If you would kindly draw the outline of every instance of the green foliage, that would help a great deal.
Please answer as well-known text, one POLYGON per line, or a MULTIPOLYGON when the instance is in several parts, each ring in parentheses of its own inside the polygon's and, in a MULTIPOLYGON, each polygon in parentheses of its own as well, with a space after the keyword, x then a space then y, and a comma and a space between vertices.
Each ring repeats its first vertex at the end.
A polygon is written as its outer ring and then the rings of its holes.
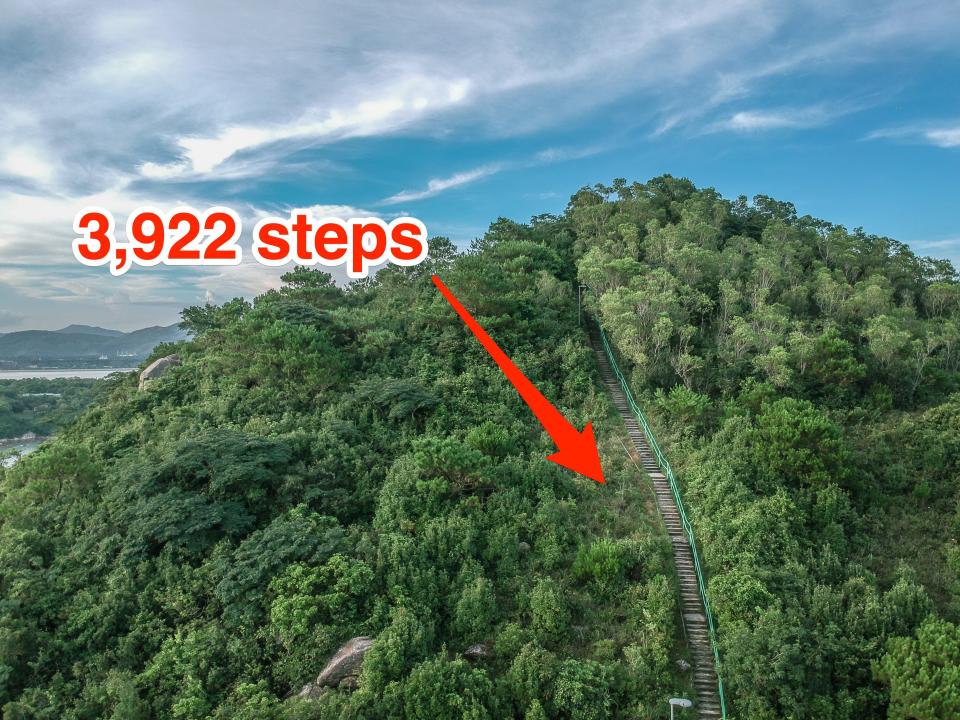
POLYGON ((112 380, 93 380, 73 378, 53 379, 0 380, 0 439, 18 438, 30 432, 40 436, 52 435, 56 430, 69 424, 100 396, 109 390, 112 380))
POLYGON ((454 607, 453 630, 469 642, 483 639, 495 621, 497 614, 497 604, 493 584, 485 577, 481 576, 464 586, 457 599, 454 607))
MULTIPOLYGON (((798 215, 794 206, 763 196, 726 201, 711 189, 698 190, 688 181, 665 176, 648 182, 584 188, 572 198, 566 217, 576 231, 577 277, 595 290, 586 301, 604 327, 684 486, 685 502, 700 541, 718 633, 729 700, 736 717, 854 718, 883 716, 888 700, 868 670, 891 637, 911 634, 935 602, 956 620, 960 587, 957 573, 944 573, 944 556, 955 560, 951 542, 960 512, 954 393, 958 387, 958 277, 950 263, 917 257, 899 242, 798 215)), ((624 652, 645 677, 655 676, 663 661, 657 645, 639 642, 624 652)))
POLYGON ((404 686, 404 717, 414 720, 432 720, 436 718, 455 717, 467 720, 486 720, 497 717, 495 700, 492 684, 484 671, 471 668, 464 660, 451 661, 439 657, 424 662, 414 668, 404 686))
MULTIPOLYGON (((184 364, 142 393, 131 376, 105 382, 99 402, 32 456, 0 475, 0 706, 9 714, 70 720, 93 717, 207 718, 278 718, 502 716, 501 698, 513 704, 503 680, 517 652, 536 638, 557 648, 558 662, 576 651, 564 646, 574 609, 591 616, 598 635, 615 622, 621 600, 569 597, 561 579, 570 577, 576 551, 600 535, 577 514, 610 500, 545 460, 553 445, 496 368, 436 293, 428 272, 437 269, 551 400, 575 413, 585 413, 584 397, 597 404, 588 346, 578 327, 572 288, 572 236, 560 218, 542 218, 533 226, 496 224, 479 253, 458 256, 450 243, 433 245, 439 254, 422 267, 385 269, 374 278, 341 290, 322 272, 297 270, 257 300, 187 309, 182 317, 195 338, 176 349, 184 364), (359 634, 374 637, 355 691, 333 690, 314 703, 286 699, 317 675, 342 642, 359 634), (481 640, 497 648, 489 660, 475 667, 454 658, 481 640)), ((515 710, 555 717, 553 678, 515 710)), ((622 641, 591 651, 612 661, 622 641)), ((623 686, 618 697, 627 708, 635 690, 623 686)))
POLYGON ((568 631, 570 614, 564 591, 558 583, 550 578, 541 578, 532 589, 529 596, 529 607, 531 628, 545 641, 559 641, 568 631))
POLYGON ((378 634, 376 641, 364 658, 361 684, 364 688, 375 691, 382 691, 390 681, 399 679, 409 672, 415 663, 426 656, 434 638, 433 627, 416 616, 412 611, 405 608, 394 608, 391 613, 390 624, 378 634))
POLYGON ((313 568, 301 563, 292 564, 270 583, 270 592, 274 596, 270 611, 271 623, 282 640, 289 645, 305 639, 316 625, 349 627, 364 618, 366 602, 373 585, 374 573, 363 561, 353 561, 337 553, 322 566, 313 568))
POLYGON ((196 336, 215 330, 223 330, 235 323, 239 323, 251 308, 250 304, 241 298, 236 298, 220 306, 210 304, 190 307, 182 311, 180 327, 196 336))
POLYGON ((555 655, 533 642, 524 646, 516 656, 505 676, 505 681, 509 695, 517 709, 521 712, 535 705, 539 707, 539 700, 549 701, 552 697, 555 679, 559 670, 559 661, 555 655))
POLYGON ((386 269, 341 289, 325 273, 299 268, 261 297, 184 310, 193 339, 177 346, 183 365, 142 393, 131 375, 103 383, 92 406, 76 385, 53 407, 0 390, 0 417, 56 424, 57 438, 0 475, 0 705, 6 718, 77 720, 100 718, 323 720, 376 717, 662 718, 665 698, 687 689, 675 666, 682 649, 669 543, 656 541, 650 498, 612 436, 618 431, 576 313, 576 283, 587 282, 586 309, 602 320, 677 469, 708 573, 729 700, 738 718, 858 718, 954 710, 929 677, 944 672, 953 630, 940 624, 912 638, 931 611, 957 618, 959 574, 951 540, 958 523, 960 320, 956 276, 949 264, 918 258, 900 243, 798 215, 792 205, 763 196, 731 200, 667 175, 642 184, 622 180, 577 191, 563 216, 537 216, 528 225, 501 219, 466 254, 439 238, 420 267, 386 269), (547 462, 553 443, 429 281, 436 271, 544 394, 578 427, 594 420, 610 484, 601 489, 547 462), (360 634, 374 637, 355 690, 332 689, 315 702, 293 699, 343 641, 360 634), (493 655, 471 666, 459 658, 469 643, 490 643, 493 655), (920 687, 943 704, 923 707, 920 687))
POLYGON ((931 618, 918 629, 915 637, 897 637, 889 642, 887 652, 875 667, 876 677, 890 686, 890 705, 888 717, 894 720, 931 720, 960 716, 960 628, 951 623, 931 618))
POLYGON ((656 393, 656 402, 665 419, 671 426, 685 431, 692 435, 696 435, 708 426, 710 419, 711 402, 709 397, 680 385, 676 385, 667 393, 660 387, 656 393))
POLYGON ((609 670, 603 665, 594 661, 569 659, 561 664, 555 683, 555 691, 554 702, 559 712, 559 716, 573 720, 600 720, 610 715, 612 703, 610 685, 612 681, 609 670))
POLYGON ((844 483, 846 475, 847 453, 839 426, 826 414, 817 410, 811 403, 790 398, 785 398, 763 407, 757 419, 757 434, 754 457, 760 473, 766 475, 772 483, 780 482, 800 486, 822 486, 834 482, 844 483))
POLYGON ((633 556, 632 549, 628 545, 605 538, 601 538, 579 548, 572 570, 575 577, 580 581, 589 583, 594 593, 609 593, 618 590, 625 580, 625 572, 635 564, 636 560, 633 556))

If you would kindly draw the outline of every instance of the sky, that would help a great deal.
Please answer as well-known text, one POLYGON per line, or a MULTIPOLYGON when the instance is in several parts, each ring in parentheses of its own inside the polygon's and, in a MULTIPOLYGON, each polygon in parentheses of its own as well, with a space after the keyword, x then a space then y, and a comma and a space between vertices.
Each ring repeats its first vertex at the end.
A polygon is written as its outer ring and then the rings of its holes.
POLYGON ((793 202, 801 213, 905 241, 919 254, 960 260, 960 4, 956 0, 788 1, 747 0, 594 2, 373 2, 369 0, 290 2, 80 2, 0 0, 0 332, 88 323, 124 330, 176 322, 183 306, 254 296, 278 284, 279 270, 252 263, 220 268, 135 268, 122 277, 75 262, 71 250, 73 216, 87 204, 105 205, 121 223, 133 208, 228 205, 244 217, 246 238, 256 218, 304 207, 338 217, 414 215, 430 230, 465 246, 501 215, 521 222, 543 212, 560 213, 577 188, 618 178, 643 181, 665 172, 730 196, 764 194, 793 202))

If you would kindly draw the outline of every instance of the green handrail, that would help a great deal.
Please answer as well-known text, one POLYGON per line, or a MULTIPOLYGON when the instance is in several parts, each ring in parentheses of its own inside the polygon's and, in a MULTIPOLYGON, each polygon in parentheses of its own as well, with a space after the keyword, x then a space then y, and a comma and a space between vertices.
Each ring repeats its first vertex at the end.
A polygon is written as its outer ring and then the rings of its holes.
POLYGON ((698 584, 698 588, 703 604, 708 627, 712 651, 714 656, 722 718, 727 718, 723 684, 720 668, 720 658, 716 640, 715 628, 692 525, 687 518, 680 491, 671 467, 665 455, 661 449, 642 411, 635 400, 625 377, 618 366, 612 347, 601 325, 596 322, 602 342, 611 365, 632 410, 641 425, 649 445, 656 457, 659 466, 668 480, 674 497, 683 528, 689 542, 698 584))

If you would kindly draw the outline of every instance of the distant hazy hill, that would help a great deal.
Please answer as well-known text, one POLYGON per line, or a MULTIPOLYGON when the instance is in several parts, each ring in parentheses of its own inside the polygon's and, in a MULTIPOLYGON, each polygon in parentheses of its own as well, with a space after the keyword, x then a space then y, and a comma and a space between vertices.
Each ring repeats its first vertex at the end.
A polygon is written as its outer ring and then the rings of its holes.
POLYGON ((176 325, 151 327, 125 333, 119 331, 81 325, 72 325, 57 331, 21 331, 0 335, 0 360, 20 362, 30 361, 45 364, 61 364, 75 360, 94 361, 106 355, 115 366, 120 358, 122 365, 139 361, 148 356, 155 346, 163 342, 172 342, 187 338, 187 334, 176 325))
POLYGON ((86 334, 113 337, 119 337, 124 335, 125 333, 121 331, 102 328, 95 326, 73 324, 55 332, 59 333, 74 334, 86 334))

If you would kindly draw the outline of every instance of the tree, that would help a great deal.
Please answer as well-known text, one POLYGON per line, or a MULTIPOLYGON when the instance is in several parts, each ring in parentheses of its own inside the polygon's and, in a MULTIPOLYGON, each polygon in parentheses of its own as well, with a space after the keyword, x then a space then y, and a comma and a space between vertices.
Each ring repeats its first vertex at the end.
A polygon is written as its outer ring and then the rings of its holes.
POLYGON ((199 336, 211 330, 218 329, 224 329, 232 323, 240 321, 251 308, 250 304, 242 298, 236 298, 220 306, 210 304, 190 307, 182 311, 180 327, 195 336, 199 336))
POLYGON ((764 407, 757 419, 758 434, 753 453, 758 467, 770 481, 795 486, 823 486, 836 482, 842 485, 848 474, 847 461, 849 453, 838 425, 807 401, 799 401, 792 398, 783 398, 764 407))
POLYGON ((496 598, 493 585, 485 576, 479 576, 464 586, 457 600, 454 611, 454 630, 469 641, 481 640, 491 627, 496 617, 496 598))
POLYGON ((960 628, 949 622, 931 618, 920 627, 915 637, 894 638, 888 643, 887 652, 875 666, 876 677, 890 687, 889 717, 895 720, 937 720, 943 718, 960 716, 960 628))
POLYGON ((558 583, 550 578, 541 578, 530 593, 529 602, 531 625, 545 640, 552 641, 560 640, 568 631, 569 611, 564 594, 558 583))
POLYGON ((450 661, 440 657, 421 663, 413 670, 404 686, 404 716, 413 720, 434 720, 438 718, 462 718, 466 720, 485 720, 496 717, 496 701, 492 685, 484 671, 472 668, 463 660, 450 661))

